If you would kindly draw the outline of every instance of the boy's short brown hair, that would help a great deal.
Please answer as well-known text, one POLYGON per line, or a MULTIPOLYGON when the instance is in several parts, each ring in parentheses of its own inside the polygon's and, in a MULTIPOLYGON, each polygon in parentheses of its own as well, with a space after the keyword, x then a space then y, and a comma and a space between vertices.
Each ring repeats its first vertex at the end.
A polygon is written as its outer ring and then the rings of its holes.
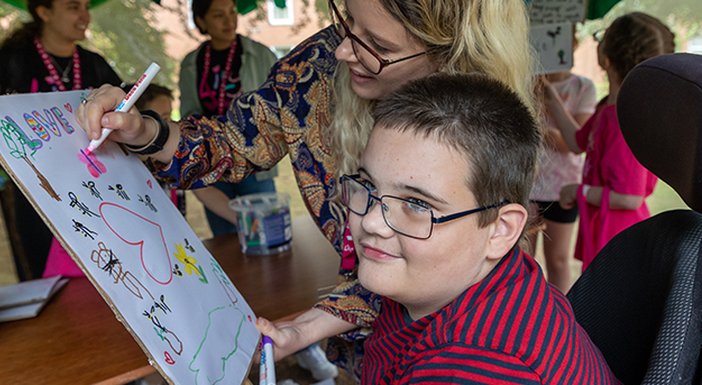
MULTIPOLYGON (((468 186, 475 197, 478 205, 488 205, 505 200, 527 206, 528 198, 533 182, 536 162, 541 140, 541 136, 533 116, 517 95, 500 82, 480 74, 447 74, 439 73, 408 83, 375 105, 372 114, 376 130, 380 127, 410 132, 426 137, 431 137, 465 155, 471 171, 466 177, 468 186)), ((480 213, 480 226, 484 226, 496 219, 497 212, 493 209, 480 213)))

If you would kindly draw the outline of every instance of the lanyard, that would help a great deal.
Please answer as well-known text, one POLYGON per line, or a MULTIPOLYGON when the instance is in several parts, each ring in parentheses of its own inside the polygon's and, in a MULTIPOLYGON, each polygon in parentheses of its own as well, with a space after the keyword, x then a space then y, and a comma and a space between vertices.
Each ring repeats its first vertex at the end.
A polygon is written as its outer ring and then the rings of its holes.
MULTIPOLYGON (((225 95, 225 91, 233 60, 237 44, 237 40, 235 37, 229 49, 224 70, 223 75, 220 81, 218 92, 218 100, 217 115, 221 115, 224 113, 226 101, 225 95)), ((205 47, 204 67, 202 79, 206 82, 210 71, 211 61, 211 43, 205 47)))
MULTIPOLYGON (((46 51, 39 38, 35 36, 34 41, 35 47, 51 77, 54 81, 59 91, 67 91, 64 83, 51 59, 50 55, 46 51)), ((82 89, 81 78, 80 60, 77 47, 73 51, 72 65, 73 69, 73 90, 78 90, 82 89)))

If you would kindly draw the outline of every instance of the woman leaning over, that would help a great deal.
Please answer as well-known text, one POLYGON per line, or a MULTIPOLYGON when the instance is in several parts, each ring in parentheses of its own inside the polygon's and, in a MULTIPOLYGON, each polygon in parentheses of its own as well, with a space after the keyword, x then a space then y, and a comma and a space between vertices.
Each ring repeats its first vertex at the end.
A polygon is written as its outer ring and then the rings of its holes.
MULTIPOLYGON (((233 102, 223 117, 187 117, 178 124, 162 125, 143 119, 135 108, 128 113, 111 112, 125 94, 119 89, 106 86, 94 92, 79 112, 79 119, 91 137, 99 136, 100 126, 114 128, 112 140, 128 144, 144 157, 156 175, 186 188, 201 187, 219 180, 240 181, 252 172, 269 169, 289 153, 303 200, 323 233, 341 255, 347 214, 334 198, 339 174, 356 172, 360 154, 366 144, 372 125, 369 109, 372 104, 408 81, 437 72, 480 72, 504 82, 532 106, 531 63, 526 12, 523 0, 348 0, 328 2, 335 25, 324 29, 307 39, 274 66, 268 79, 258 90, 244 94, 233 102)), ((343 283, 328 297, 294 321, 288 329, 291 338, 296 339, 298 327, 313 330, 311 341, 298 339, 300 349, 317 340, 340 334, 349 343, 360 342, 377 313, 377 298, 357 284, 354 273, 355 262, 352 251, 342 261, 343 283)), ((355 358, 361 351, 363 343, 355 343, 352 350, 342 349, 331 355, 342 367, 358 369, 355 358)), ((279 358, 292 351, 276 351, 279 358)))

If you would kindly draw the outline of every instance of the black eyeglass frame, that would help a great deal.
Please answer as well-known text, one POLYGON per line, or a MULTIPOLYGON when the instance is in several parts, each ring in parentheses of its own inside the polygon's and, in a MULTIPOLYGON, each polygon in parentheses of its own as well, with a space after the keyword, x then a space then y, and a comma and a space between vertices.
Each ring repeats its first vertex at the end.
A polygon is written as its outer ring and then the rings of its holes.
POLYGON ((385 216, 385 211, 383 208, 383 198, 389 197, 390 198, 416 205, 416 203, 404 198, 391 195, 385 195, 379 196, 373 195, 370 189, 358 180, 361 174, 355 174, 351 175, 343 175, 340 179, 340 184, 342 187, 342 203, 343 201, 343 187, 345 179, 355 182, 364 188, 368 194, 368 199, 365 210, 361 213, 354 210, 344 202, 344 205, 353 213, 360 216, 366 216, 373 204, 374 200, 380 202, 381 206, 381 214, 387 226, 399 234, 412 238, 421 240, 430 238, 433 233, 434 224, 444 223, 464 217, 472 214, 499 207, 509 203, 508 199, 504 199, 499 202, 492 204, 439 217, 435 217, 432 209, 428 208, 431 216, 431 224, 429 234, 425 237, 411 235, 398 230, 392 225, 388 221, 385 216))
MULTIPOLYGON (((423 55, 427 54, 429 50, 414 54, 401 58, 393 60, 389 60, 384 58, 368 45, 364 42, 356 35, 351 32, 350 28, 346 23, 340 12, 336 6, 333 0, 329 0, 329 7, 332 13, 332 20, 334 20, 334 14, 345 33, 344 38, 348 37, 351 41, 351 45, 354 53, 363 67, 374 75, 380 74, 384 68, 390 65, 411 59, 423 55), (370 68, 359 57, 354 42, 359 44, 373 56, 381 64, 377 72, 370 68)), ((338 26, 334 23, 338 33, 340 33, 338 26)))

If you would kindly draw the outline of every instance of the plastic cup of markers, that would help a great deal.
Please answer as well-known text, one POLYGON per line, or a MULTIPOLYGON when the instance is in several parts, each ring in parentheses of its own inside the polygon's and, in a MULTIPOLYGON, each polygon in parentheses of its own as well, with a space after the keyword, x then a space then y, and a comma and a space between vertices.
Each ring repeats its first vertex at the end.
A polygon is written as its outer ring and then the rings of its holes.
POLYGON ((249 255, 266 255, 280 253, 290 249, 292 239, 291 218, 289 204, 289 195, 282 193, 258 193, 239 197, 230 201, 229 205, 238 215, 238 234, 243 253, 249 255))

